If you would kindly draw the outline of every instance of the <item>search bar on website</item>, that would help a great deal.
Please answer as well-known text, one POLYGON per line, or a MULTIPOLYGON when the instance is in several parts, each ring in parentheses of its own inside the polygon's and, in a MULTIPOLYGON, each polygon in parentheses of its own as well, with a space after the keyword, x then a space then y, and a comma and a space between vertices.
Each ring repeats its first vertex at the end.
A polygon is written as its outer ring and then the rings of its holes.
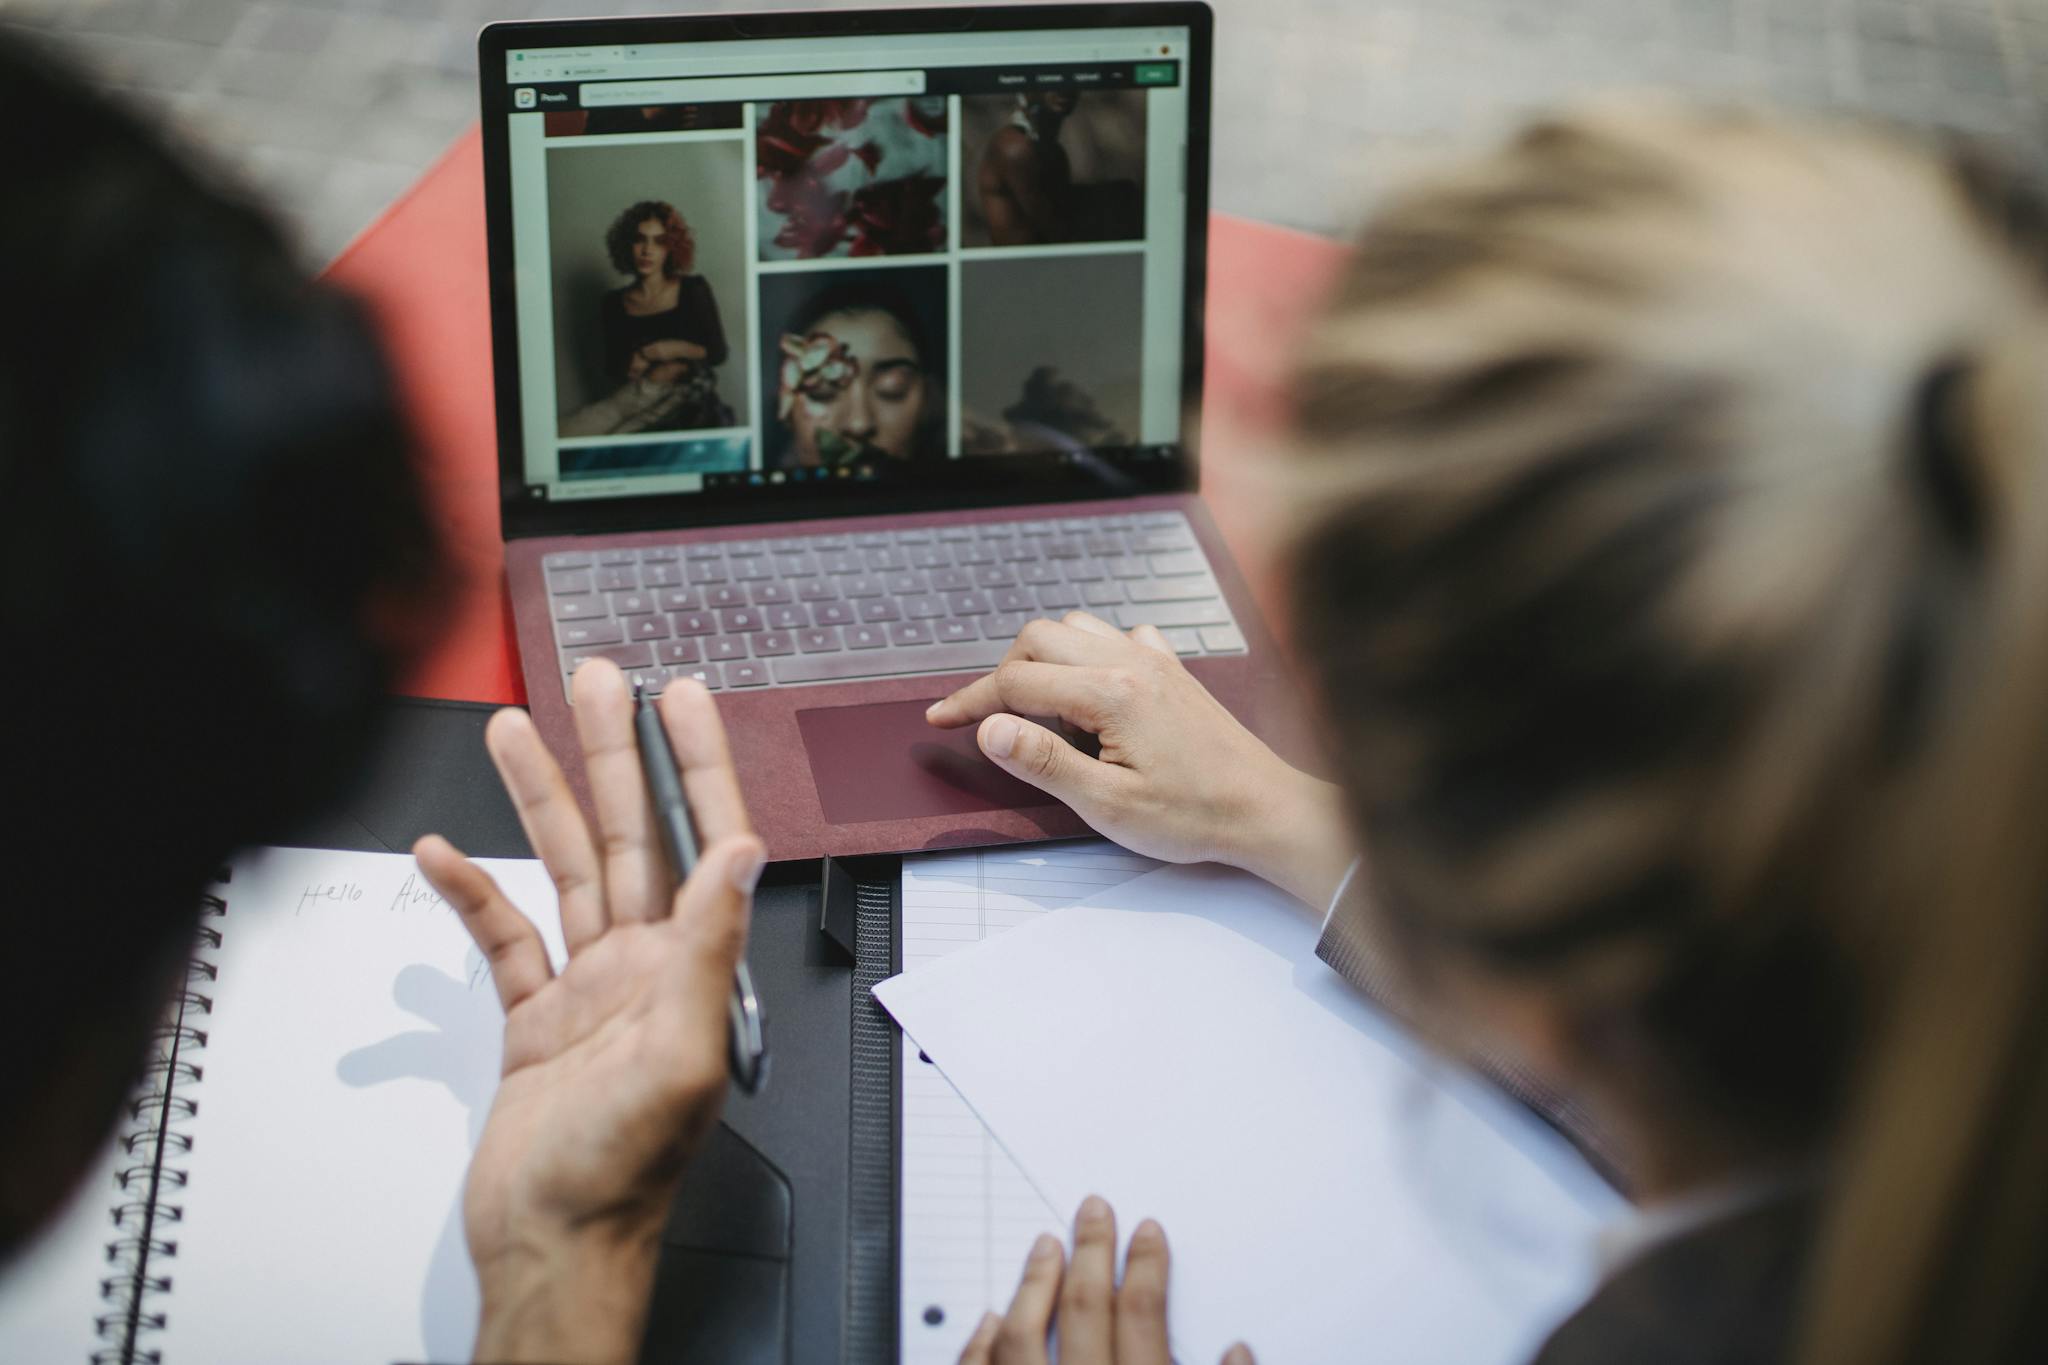
POLYGON ((747 101, 752 102, 814 98, 845 98, 924 94, 927 82, 923 70, 851 72, 804 75, 763 75, 613 82, 585 84, 579 87, 579 101, 583 108, 747 101))

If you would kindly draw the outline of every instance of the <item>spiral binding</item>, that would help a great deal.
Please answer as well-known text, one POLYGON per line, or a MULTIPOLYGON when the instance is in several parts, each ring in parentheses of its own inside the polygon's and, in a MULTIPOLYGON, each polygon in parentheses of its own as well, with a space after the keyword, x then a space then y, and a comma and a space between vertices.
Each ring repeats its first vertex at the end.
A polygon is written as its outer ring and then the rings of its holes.
MULTIPOLYGON (((193 1137, 185 1128, 197 1116, 198 1102, 190 1092, 204 1078, 196 1057, 206 1049, 209 1033, 198 1023, 212 1015, 213 999, 206 986, 218 980, 218 965, 208 956, 220 950, 223 935, 215 922, 226 916, 227 900, 216 892, 203 895, 195 952, 187 967, 186 988, 176 993, 161 1024, 151 1031, 141 1084, 125 1110, 134 1127, 117 1135, 121 1151, 136 1161, 115 1171, 115 1182, 128 1199, 108 1210, 117 1235, 104 1246, 109 1273, 97 1285, 101 1308, 93 1320, 94 1335, 101 1344, 90 1356, 91 1365, 162 1365, 162 1352, 147 1339, 165 1329, 169 1317, 162 1304, 174 1282, 166 1264, 177 1258, 176 1225, 183 1223, 184 1205, 172 1199, 187 1186, 188 1172, 174 1162, 193 1151, 193 1137)), ((230 874, 224 869, 216 880, 225 885, 230 874)))

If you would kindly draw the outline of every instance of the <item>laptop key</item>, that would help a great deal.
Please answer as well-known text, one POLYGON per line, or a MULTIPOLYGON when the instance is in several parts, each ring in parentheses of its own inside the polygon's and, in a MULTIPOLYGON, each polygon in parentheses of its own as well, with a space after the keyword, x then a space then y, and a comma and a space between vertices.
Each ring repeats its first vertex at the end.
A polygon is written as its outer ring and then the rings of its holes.
POLYGON ((1134 579, 1148 577, 1150 571, 1145 559, 1132 555, 1111 558, 1104 563, 1110 576, 1120 579, 1134 579))
POLYGON ((631 616, 627 621, 627 633, 631 639, 638 641, 648 641, 666 639, 671 635, 670 623, 667 617, 660 615, 631 616))
POLYGON ((1156 576, 1171 576, 1204 573, 1208 568, 1204 555, 1194 551, 1166 553, 1148 556, 1148 562, 1151 573, 1156 576))
POLYGON ((771 631, 758 634, 752 637, 754 655, 758 658, 786 655, 795 653, 795 641, 789 633, 771 631))
POLYGON ((989 615, 980 619, 981 633, 985 639, 1009 643, 1014 641, 1026 622, 1032 618, 1031 614, 1019 612, 1009 612, 989 615))
POLYGON ((593 658, 609 658, 623 669, 653 666, 654 660, 651 647, 644 643, 628 643, 567 652, 564 656, 565 667, 572 673, 583 663, 593 658))
POLYGON ((829 575, 838 576, 859 573, 863 567, 858 556, 852 552, 841 551, 819 554, 818 559, 821 572, 829 575))
POLYGON ((1114 582, 1107 583, 1091 583, 1086 585, 1083 594, 1084 604, 1091 607, 1112 605, 1121 603, 1125 600, 1122 585, 1114 582))
POLYGON ((881 596, 885 591, 883 581, 877 576, 863 574, 841 578, 839 584, 842 594, 849 599, 881 596))
POLYGON ((1182 514, 1175 512, 1149 512, 1135 515, 1135 525, 1145 528, 1168 528, 1185 526, 1185 519, 1182 514))
POLYGON ((549 592, 554 595, 587 593, 593 590, 593 576, 590 570, 564 570, 551 573, 548 577, 549 592))
POLYGON ((1046 550, 1046 543, 1043 539, 1035 537, 1024 537, 1014 543, 1002 545, 998 553, 999 560, 1006 563, 1021 563, 1035 561, 1044 557, 1046 550))
POLYGON ((640 586, 636 569, 632 565, 601 567, 595 571, 595 585, 597 590, 607 592, 633 590, 640 586))
POLYGON ((1176 654, 1185 656, 1198 655, 1203 652, 1201 633, 1194 627, 1176 627, 1160 632, 1168 645, 1176 654))
POLYGON ((922 593, 928 590, 930 585, 929 578, 923 573, 912 571, 898 571, 887 574, 884 579, 885 590, 889 593, 899 596, 922 593))
POLYGON ((1202 627, 1199 631, 1202 645, 1211 652, 1223 653, 1246 652, 1247 645, 1242 634, 1235 625, 1202 627))
POLYGON ((853 605, 843 602, 822 602, 813 607, 813 618, 818 626, 841 626, 851 624, 855 621, 855 611, 853 605))
POLYGON ((716 542, 697 542, 685 546, 683 550, 684 558, 690 561, 719 560, 723 558, 725 552, 723 546, 716 542))
POLYGON ((721 632, 729 634, 741 634, 762 629, 765 623, 763 615, 760 611, 749 608, 741 608, 717 612, 721 632))
POLYGON ((990 612, 991 607, 986 594, 978 591, 952 593, 945 598, 948 611, 955 616, 969 616, 990 612))
POLYGON ((747 602, 746 591, 734 584, 721 584, 707 588, 703 594, 707 605, 713 608, 733 608, 745 606, 747 602))
POLYGON ((556 643, 559 648, 567 649, 608 644, 623 643, 625 636, 619 621, 606 620, 560 622, 556 628, 556 643))
POLYGON ((864 600, 859 604, 861 622, 870 624, 894 622, 902 619, 902 613, 894 599, 882 598, 864 600))
POLYGON ((974 538, 974 532, 971 527, 955 525, 941 528, 938 533, 938 537, 941 542, 971 542, 974 538))
POLYGON ((1218 596, 1220 591, 1214 579, 1206 575, 1131 582, 1125 585, 1131 602, 1157 602, 1191 600, 1218 596))
POLYGON ((677 587, 662 590, 656 595, 660 610, 671 612, 699 611, 705 607, 701 590, 677 587))
POLYGON ((820 578, 805 579, 797 585, 796 595, 799 601, 808 602, 827 602, 835 600, 839 597, 839 592, 832 581, 820 578))
POLYGON ((640 569, 641 586, 650 588, 676 586, 682 584, 682 572, 679 564, 655 562, 643 564, 640 569))
POLYGON ((552 610, 553 617, 557 622, 607 617, 610 613, 605 599, 592 595, 560 597, 554 600, 552 610))
POLYGON ((634 565, 638 560, 637 550, 625 547, 600 550, 597 554, 597 565, 602 566, 634 565))
POLYGON ((1001 589, 993 593, 992 602, 996 611, 1008 613, 1027 612, 1034 611, 1038 605, 1031 592, 1022 588, 1013 587, 1001 589))
POLYGON ((1060 579, 1058 571, 1054 564, 1042 560, 1018 567, 1017 578, 1020 583, 1031 585, 1043 585, 1059 583, 1060 579))
POLYGON ((764 580, 772 576, 772 569, 764 557, 734 557, 728 561, 735 578, 744 581, 764 580))
POLYGON ((673 619, 674 632, 679 636, 701 636, 713 633, 717 627, 716 618, 708 611, 695 611, 676 614, 673 619))
POLYGON ((1176 602, 1127 605, 1116 609, 1117 624, 1128 630, 1142 624, 1152 624, 1162 629, 1177 626, 1225 625, 1231 623, 1228 609, 1219 598, 1199 602, 1176 602))
POLYGON ((810 617, 803 607, 792 605, 770 607, 765 616, 770 629, 788 631, 802 628, 810 625, 810 617))
POLYGON ((701 642, 706 659, 719 662, 744 659, 749 655, 746 636, 728 635, 717 635, 703 638, 701 642))
POLYGON ((1006 647, 993 642, 971 641, 956 645, 941 643, 901 652, 859 652, 830 655, 802 656, 771 661, 771 670, 778 684, 835 681, 909 673, 972 672, 988 669, 1001 661, 1006 647))
POLYGON ((975 576, 975 586, 982 588, 1014 588, 1018 582, 1016 574, 1005 565, 978 567, 975 576))
POLYGON ((692 678, 701 683, 711 690, 720 690, 723 685, 722 671, 717 664, 704 664, 698 666, 673 670, 673 678, 692 678))
POLYGON ((1062 570, 1066 581, 1073 583, 1100 582, 1108 576, 1104 561, 1085 559, 1073 561, 1062 561, 1062 570))
POLYGON ((588 551, 557 551, 546 555, 543 560, 543 567, 548 571, 591 568, 593 561, 592 555, 588 551))
POLYGON ((806 654, 835 652, 843 649, 843 643, 839 632, 836 628, 823 627, 803 629, 796 632, 796 640, 801 651, 806 654))
POLYGON ((900 621, 890 625, 888 632, 890 643, 895 646, 909 646, 929 644, 933 642, 933 634, 929 625, 921 621, 900 621))
POLYGON ((1175 532, 1153 531, 1143 532, 1131 538, 1130 547, 1133 553, 1152 554, 1176 551, 1194 550, 1194 542, 1189 532, 1182 530, 1175 532))
POLYGON ((935 571, 931 575, 931 586, 935 592, 949 592, 970 590, 974 585, 971 570, 962 568, 952 568, 935 571))
POLYGON ((764 686, 769 682, 767 666, 762 662, 746 661, 727 664, 724 668, 724 682, 728 688, 764 686))
POLYGON ((949 568, 952 564, 952 557, 943 546, 934 545, 918 547, 912 550, 908 556, 910 564, 915 568, 928 570, 949 568))
POLYGON ((865 625, 855 625, 845 628, 844 637, 849 649, 857 650, 879 648, 887 643, 886 629, 880 627, 865 625))
POLYGON ((687 576, 690 583, 694 585, 704 585, 730 582, 728 570, 723 560, 716 560, 696 561, 689 564, 687 576))
POLYGON ((978 634, 971 621, 954 619, 935 622, 934 631, 936 639, 941 642, 963 642, 976 640, 978 634))
POLYGON ((660 664, 671 666, 695 664, 702 661, 702 651, 699 641, 693 637, 661 642, 655 646, 655 657, 660 664))
POLYGON ((937 596, 932 594, 920 594, 902 598, 901 603, 904 614, 907 618, 919 620, 928 620, 947 615, 943 601, 937 596))
POLYGON ((674 564, 680 560, 680 547, 673 545, 643 546, 639 552, 639 557, 643 563, 661 563, 674 564))
POLYGON ((1042 612, 1057 613, 1080 608, 1082 604, 1080 594, 1072 587, 1065 585, 1053 585, 1036 589, 1037 606, 1042 612))
POLYGON ((965 566, 994 563, 996 558, 992 549, 986 544, 970 543, 959 546, 954 556, 955 565, 965 566))
POLYGON ((754 605, 763 607, 787 604, 792 600, 792 593, 787 584, 779 582, 764 582, 752 585, 750 596, 754 605))
POLYGON ((609 598, 612 614, 621 616, 644 614, 654 612, 656 605, 654 594, 646 592, 633 591, 612 593, 609 598))

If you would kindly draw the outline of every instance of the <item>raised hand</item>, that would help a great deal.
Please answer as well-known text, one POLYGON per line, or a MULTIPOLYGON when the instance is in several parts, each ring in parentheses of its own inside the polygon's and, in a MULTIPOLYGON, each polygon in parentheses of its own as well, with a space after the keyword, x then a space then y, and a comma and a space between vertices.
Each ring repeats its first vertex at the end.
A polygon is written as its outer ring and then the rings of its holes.
POLYGON ((524 711, 500 711, 488 726, 485 740, 529 838, 556 883, 569 961, 556 976, 536 931, 482 870, 437 835, 414 848, 423 872, 457 911, 487 960, 506 1013, 503 1077, 474 1157, 465 1193, 465 1228, 482 1287, 479 1360, 628 1361, 637 1358, 660 1230, 686 1159, 717 1116, 727 1085, 727 1001, 765 852, 748 823, 715 705, 701 684, 672 683, 659 705, 699 830, 703 854, 695 875, 676 893, 658 840, 632 728, 632 701, 618 668, 601 659, 580 669, 573 682, 576 720, 598 824, 588 827, 560 770, 524 711))

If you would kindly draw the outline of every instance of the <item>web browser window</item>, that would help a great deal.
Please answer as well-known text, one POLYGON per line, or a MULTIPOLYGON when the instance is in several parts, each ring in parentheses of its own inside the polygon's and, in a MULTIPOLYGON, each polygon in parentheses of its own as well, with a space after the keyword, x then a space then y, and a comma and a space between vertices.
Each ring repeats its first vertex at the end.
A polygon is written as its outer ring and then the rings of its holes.
POLYGON ((729 486, 904 479, 932 462, 1027 456, 1140 460, 1181 440, 1188 117, 1185 27, 776 39, 516 50, 506 54, 518 365, 527 493, 550 500, 684 493, 729 486))

